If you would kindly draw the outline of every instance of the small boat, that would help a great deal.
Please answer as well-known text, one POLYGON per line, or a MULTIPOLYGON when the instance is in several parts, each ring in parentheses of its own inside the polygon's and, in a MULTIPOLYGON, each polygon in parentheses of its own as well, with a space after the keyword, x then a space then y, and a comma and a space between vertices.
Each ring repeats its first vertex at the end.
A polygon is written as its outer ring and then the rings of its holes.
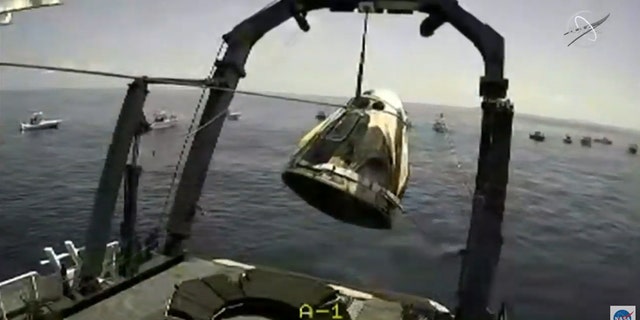
POLYGON ((39 130, 48 129, 57 129, 62 120, 58 119, 52 120, 48 120, 44 119, 44 116, 42 112, 36 112, 32 114, 32 115, 28 122, 29 123, 20 123, 20 130, 23 131, 39 130))
POLYGON ((444 133, 448 131, 444 118, 444 115, 441 113, 439 117, 433 125, 433 130, 439 133, 444 133))
POLYGON ((546 139, 545 138, 544 134, 539 131, 535 131, 535 132, 531 134, 530 132, 529 137, 529 138, 537 142, 542 142, 546 139))
POLYGON ((604 138, 597 138, 593 140, 596 143, 598 143, 606 145, 611 145, 612 143, 613 142, 606 137, 602 137, 604 138))
POLYGON ((178 120, 176 115, 172 114, 166 114, 168 113, 164 111, 160 111, 155 113, 153 117, 153 121, 150 125, 151 129, 163 129, 173 127, 177 124, 178 120))
POLYGON ((630 144, 628 148, 628 153, 633 154, 637 154, 638 150, 638 144, 630 144))
POLYGON ((315 116, 316 119, 320 121, 326 120, 327 116, 325 112, 321 110, 322 111, 318 111, 318 112, 315 116))
POLYGON ((572 144, 572 139, 570 135, 565 135, 565 139, 564 137, 563 142, 566 144, 572 144))
POLYGON ((241 113, 239 112, 231 112, 227 114, 227 119, 235 121, 239 120, 241 116, 241 113))
POLYGON ((582 146, 589 147, 591 147, 592 141, 591 137, 585 136, 580 141, 582 146))
POLYGON ((413 126, 412 122, 409 119, 409 114, 405 109, 405 112, 407 116, 407 118, 405 122, 405 126, 407 130, 411 129, 413 126))

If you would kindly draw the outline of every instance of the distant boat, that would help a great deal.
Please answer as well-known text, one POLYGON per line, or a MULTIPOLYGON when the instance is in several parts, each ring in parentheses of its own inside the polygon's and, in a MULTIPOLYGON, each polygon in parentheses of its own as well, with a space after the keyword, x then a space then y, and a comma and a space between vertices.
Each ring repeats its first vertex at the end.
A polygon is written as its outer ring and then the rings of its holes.
POLYGON ((444 119, 444 115, 441 113, 439 117, 439 119, 437 119, 433 125, 433 130, 439 133, 444 133, 448 131, 448 129, 444 119))
POLYGON ((628 148, 628 153, 633 154, 637 154, 638 150, 638 144, 630 144, 628 148))
POLYGON ((316 112, 315 118, 320 121, 322 121, 326 119, 327 117, 326 113, 324 111, 320 110, 320 112, 319 110, 317 114, 316 112))
POLYGON ((44 116, 42 112, 36 112, 32 114, 32 115, 28 122, 29 123, 20 123, 20 130, 23 131, 41 130, 46 129, 57 129, 62 120, 58 119, 52 120, 48 120, 44 119, 44 116))
POLYGON ((178 121, 177 116, 173 114, 166 114, 168 113, 164 111, 160 111, 156 113, 155 113, 153 117, 153 121, 150 125, 151 129, 163 129, 173 127, 177 125, 178 121))
POLYGON ((606 145, 611 145, 612 143, 613 142, 606 137, 602 137, 604 138, 597 138, 593 140, 596 143, 600 143, 606 145))
POLYGON ((567 144, 572 144, 572 139, 570 135, 566 135, 564 139, 563 140, 564 143, 567 144))
POLYGON ((229 113, 228 113, 227 117, 229 120, 236 121, 240 119, 241 115, 241 113, 239 112, 231 112, 229 113))
POLYGON ((535 131, 534 133, 530 133, 529 136, 530 139, 535 141, 537 142, 541 142, 545 141, 545 135, 539 131, 535 131))
POLYGON ((409 113, 405 110, 406 117, 405 126, 407 130, 412 128, 413 126, 413 125, 409 118, 409 113))
POLYGON ((589 147, 591 147, 592 141, 591 137, 585 136, 580 141, 582 146, 589 147))

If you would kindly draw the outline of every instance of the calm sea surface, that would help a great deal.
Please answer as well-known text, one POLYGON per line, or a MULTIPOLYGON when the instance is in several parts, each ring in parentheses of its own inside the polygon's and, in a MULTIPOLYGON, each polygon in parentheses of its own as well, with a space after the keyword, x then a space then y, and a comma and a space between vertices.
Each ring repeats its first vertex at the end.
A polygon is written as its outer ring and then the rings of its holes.
MULTIPOLYGON (((433 297, 453 307, 460 260, 456 253, 465 244, 471 203, 466 187, 473 179, 479 132, 480 110, 411 104, 407 106, 416 129, 411 131, 412 180, 403 201, 408 212, 406 221, 393 231, 374 231, 341 224, 309 207, 284 187, 278 175, 301 135, 315 124, 314 115, 320 107, 296 103, 237 96, 232 107, 243 113, 241 121, 226 123, 209 171, 201 204, 209 213, 198 217, 191 246, 194 251, 294 270, 350 283, 433 297), (446 113, 457 156, 452 155, 450 144, 429 127, 439 112, 446 113), (462 164, 461 170, 456 167, 456 157, 462 164)), ((494 300, 513 303, 517 319, 607 319, 610 305, 640 305, 640 157, 625 154, 626 144, 640 141, 640 133, 596 126, 517 116, 514 126, 511 175, 504 228, 505 240, 494 300), (605 135, 615 142, 610 146, 595 145, 590 149, 580 147, 577 140, 582 134, 605 135), (547 134, 546 143, 534 144, 526 134, 537 129, 547 134), (566 132, 575 135, 576 144, 566 146, 560 141, 566 132)), ((119 90, 0 91, 0 280, 35 268, 47 245, 62 251, 62 241, 70 239, 82 244, 99 176, 124 92, 119 90), (65 119, 60 129, 19 134, 18 120, 26 120, 32 111, 44 111, 49 117, 65 119)), ((144 168, 140 194, 143 233, 158 224, 171 176, 199 91, 164 91, 156 88, 149 94, 146 110, 166 109, 181 115, 180 127, 152 133, 142 139, 141 161, 144 168)))

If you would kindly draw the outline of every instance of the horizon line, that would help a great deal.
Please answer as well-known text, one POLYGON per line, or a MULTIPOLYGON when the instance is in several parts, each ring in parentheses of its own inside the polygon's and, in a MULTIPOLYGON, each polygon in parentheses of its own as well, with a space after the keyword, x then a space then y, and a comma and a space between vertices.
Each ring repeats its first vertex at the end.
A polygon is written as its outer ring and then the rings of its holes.
MULTIPOLYGON (((514 113, 516 116, 523 115, 526 117, 530 117, 548 120, 569 122, 588 125, 625 130, 625 131, 640 132, 636 127, 628 127, 617 125, 599 123, 590 120, 576 119, 548 116, 519 111, 514 113)), ((44 91, 67 90, 119 90, 126 89, 126 85, 122 87, 53 87, 31 88, 0 88, 0 92, 12 92, 44 91)), ((263 90, 248 90, 244 89, 240 91, 248 91, 265 94, 273 94, 287 96, 311 96, 327 98, 334 98, 349 99, 348 96, 327 95, 307 93, 299 93, 263 90)), ((476 108, 480 109, 480 105, 481 101, 479 101, 478 106, 467 106, 440 104, 421 101, 410 101, 406 100, 402 102, 408 104, 423 104, 443 107, 465 109, 472 109, 476 108)), ((203 88, 195 87, 167 86, 159 86, 160 90, 178 91, 199 90, 203 88)), ((237 94, 247 96, 240 93, 237 94)))

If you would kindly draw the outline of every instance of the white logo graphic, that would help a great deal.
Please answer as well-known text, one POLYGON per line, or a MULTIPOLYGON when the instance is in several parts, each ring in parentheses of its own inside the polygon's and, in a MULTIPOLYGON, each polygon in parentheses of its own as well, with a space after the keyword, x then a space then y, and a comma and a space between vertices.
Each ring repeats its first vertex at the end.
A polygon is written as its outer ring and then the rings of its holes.
POLYGON ((598 32, 595 30, 609 18, 610 14, 605 15, 605 16, 597 21, 589 10, 584 10, 574 14, 567 22, 565 27, 567 31, 563 34, 571 41, 566 46, 576 45, 574 46, 589 47, 593 46, 598 39, 598 32), (589 22, 594 21, 596 22, 589 22))

